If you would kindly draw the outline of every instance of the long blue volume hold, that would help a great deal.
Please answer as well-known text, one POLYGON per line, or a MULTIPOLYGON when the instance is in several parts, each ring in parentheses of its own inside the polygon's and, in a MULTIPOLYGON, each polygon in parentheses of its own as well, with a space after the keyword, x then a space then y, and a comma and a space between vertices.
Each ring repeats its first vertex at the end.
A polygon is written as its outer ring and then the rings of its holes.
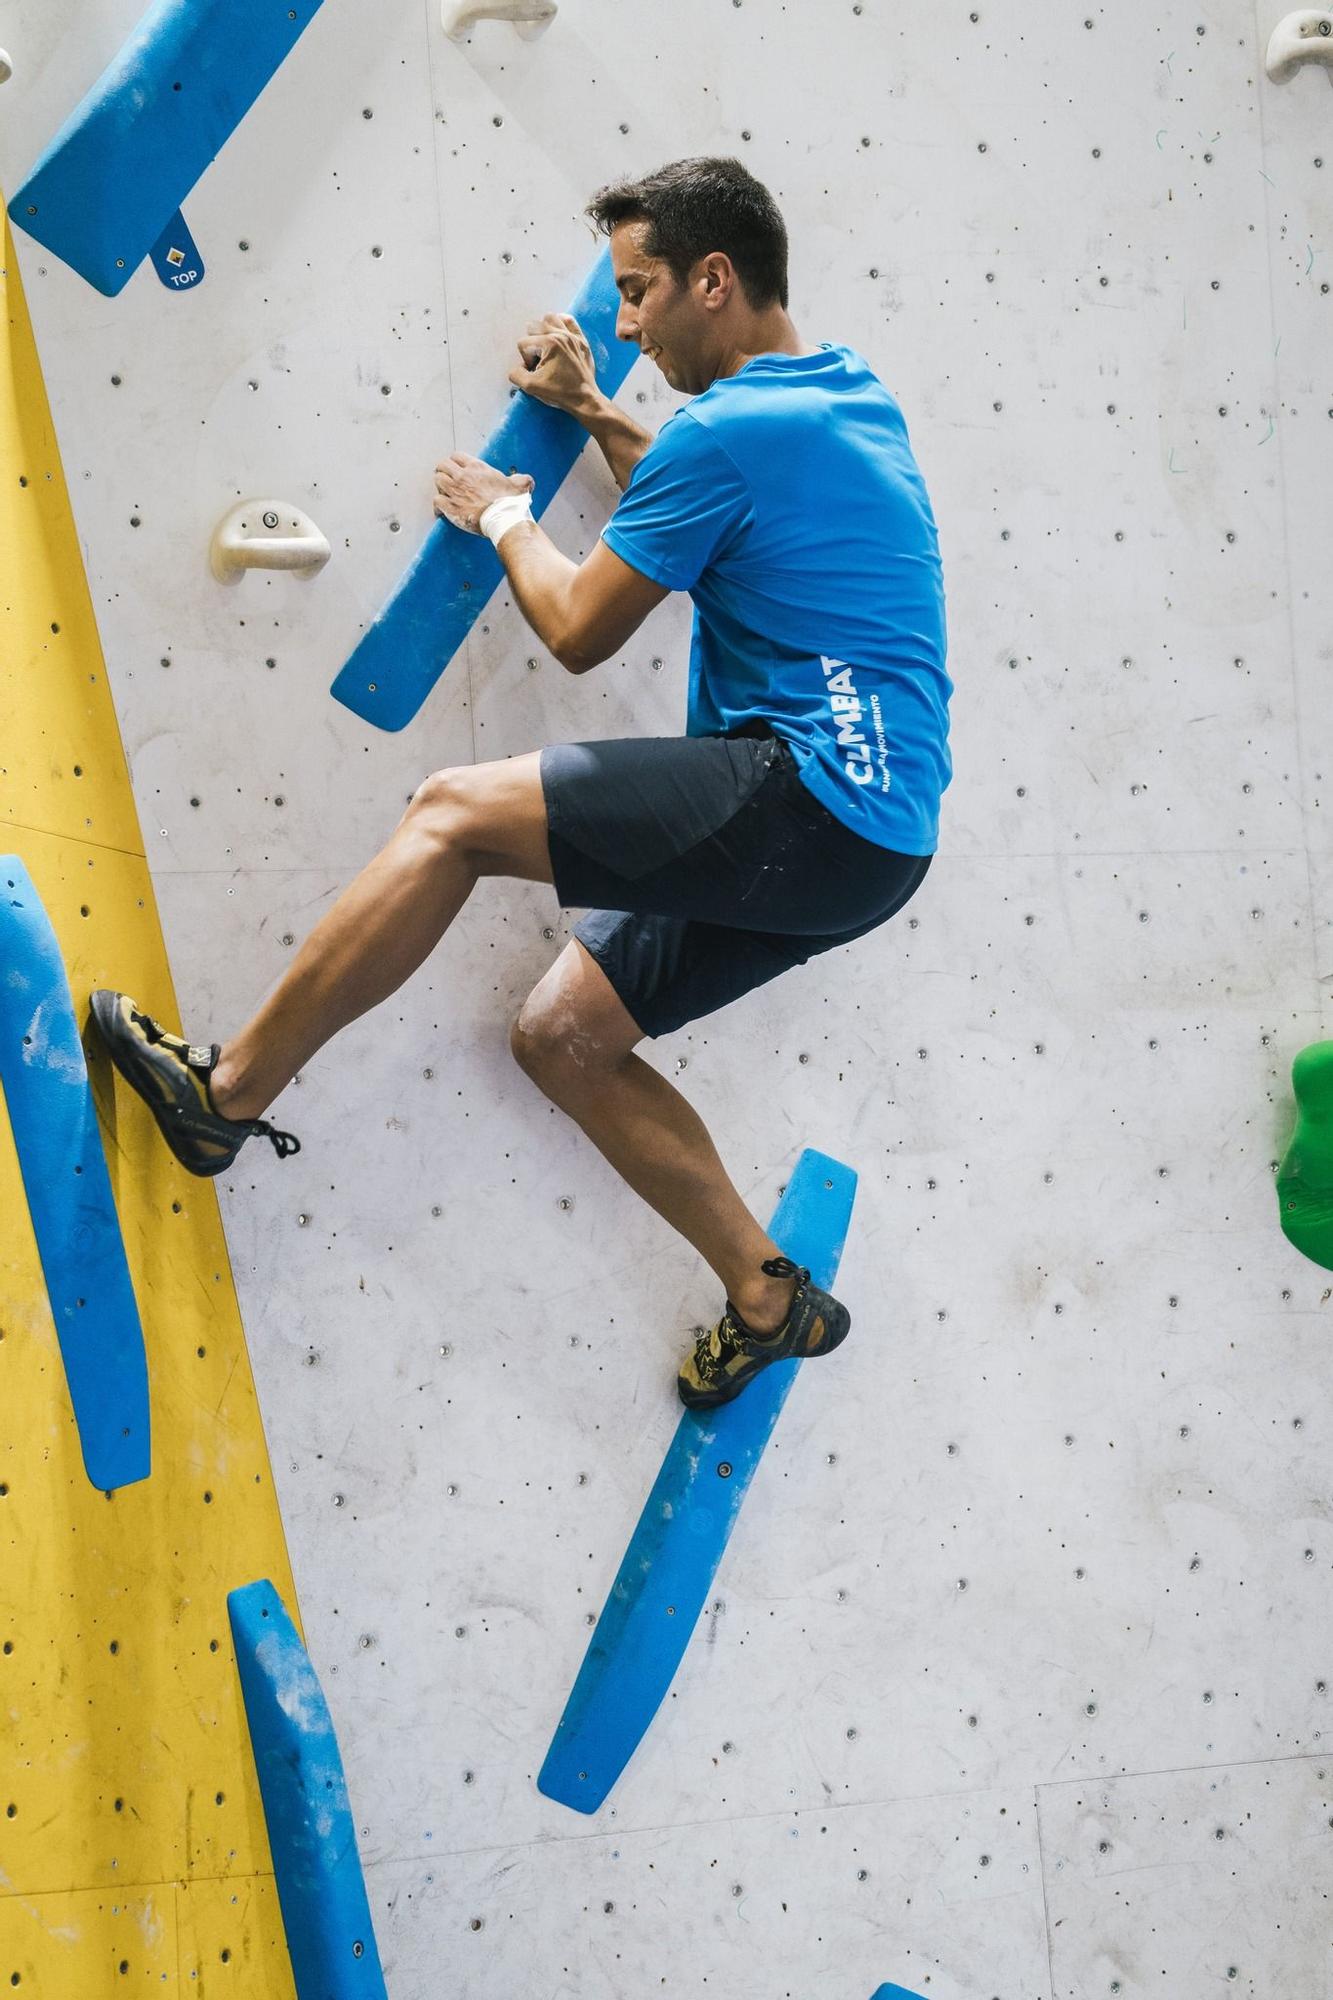
POLYGON ((239 1674, 298 2000, 386 2000, 386 1992, 332 1718, 306 1650, 271 1581, 261 1580, 230 1592, 227 1602, 239 1674))
POLYGON ((283 62, 322 3, 315 0, 157 0, 53 140, 8 206, 11 219, 107 296, 116 296, 156 244, 183 201, 283 62))
POLYGON ((0 1075, 88 1479, 105 1492, 148 1478, 151 1468, 149 1385, 144 1341, 98 1129, 89 1081, 61 951, 39 896, 21 860, 0 855, 0 1075))
MULTIPOLYGON (((715 1410, 684 1413, 620 1567, 537 1781, 540 1792, 580 1812, 591 1813, 603 1803, 649 1726, 675 1675, 713 1581, 753 1474, 801 1363, 789 1360, 766 1368, 737 1398, 715 1410)), ((804 1151, 769 1228, 784 1253, 809 1269, 816 1285, 831 1285, 846 1238, 857 1180, 853 1170, 813 1150, 804 1151)))
MULTIPOLYGON (((505 574, 491 542, 437 519, 400 585, 368 629, 331 686, 334 697, 365 720, 388 732, 400 729, 414 718, 505 574)), ((505 417, 477 455, 500 471, 529 473, 534 479, 533 508, 539 518, 569 473, 588 438, 578 421, 515 390, 505 417)), ((591 346, 600 390, 612 397, 627 377, 639 350, 615 336, 618 300, 609 253, 604 250, 570 308, 591 346)))

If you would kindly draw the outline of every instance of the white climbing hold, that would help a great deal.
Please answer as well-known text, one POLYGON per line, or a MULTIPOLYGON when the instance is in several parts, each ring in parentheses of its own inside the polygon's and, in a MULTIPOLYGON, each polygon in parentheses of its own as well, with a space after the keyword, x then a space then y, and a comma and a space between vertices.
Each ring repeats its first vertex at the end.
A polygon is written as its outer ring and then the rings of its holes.
POLYGON ((524 39, 533 40, 544 32, 558 12, 557 0, 441 0, 441 19, 444 32, 452 39, 460 41, 479 20, 493 19, 512 23, 524 39))
POLYGON ((1326 10, 1303 10, 1286 15, 1274 31, 1268 46, 1265 65, 1268 76, 1275 83, 1289 82, 1306 64, 1319 63, 1326 67, 1330 84, 1333 85, 1333 14, 1326 10))
POLYGON ((281 500, 258 498, 244 501, 231 509, 215 529, 210 548, 210 562, 214 576, 222 583, 235 583, 247 568, 291 571, 308 581, 330 560, 330 543, 310 518, 301 510, 281 500))

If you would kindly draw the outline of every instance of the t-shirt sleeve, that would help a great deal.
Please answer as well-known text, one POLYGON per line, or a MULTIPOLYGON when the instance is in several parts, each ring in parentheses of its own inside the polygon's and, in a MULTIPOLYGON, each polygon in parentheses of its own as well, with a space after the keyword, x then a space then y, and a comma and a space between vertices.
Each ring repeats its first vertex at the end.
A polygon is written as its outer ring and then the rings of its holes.
POLYGON ((707 566, 754 516, 749 487, 729 455, 702 424, 682 410, 669 420, 639 463, 602 537, 615 554, 636 570, 669 590, 689 591, 707 566))

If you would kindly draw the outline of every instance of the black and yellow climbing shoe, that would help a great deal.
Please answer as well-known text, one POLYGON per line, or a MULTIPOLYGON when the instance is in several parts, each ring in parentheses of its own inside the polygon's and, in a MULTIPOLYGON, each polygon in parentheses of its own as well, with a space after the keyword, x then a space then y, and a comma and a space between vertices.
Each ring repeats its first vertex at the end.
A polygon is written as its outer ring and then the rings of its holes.
POLYGON ((91 1012, 115 1067, 148 1105, 172 1153, 189 1172, 201 1176, 215 1176, 230 1167, 247 1138, 268 1137, 281 1159, 300 1150, 299 1140, 262 1120, 230 1120, 213 1111, 208 1082, 220 1056, 220 1045, 194 1046, 164 1029, 124 994, 102 988, 91 995, 91 1012))
POLYGON ((781 1257, 764 1261, 762 1269, 766 1275, 797 1280, 787 1319, 774 1333, 759 1334, 747 1324, 729 1299, 719 1324, 700 1336, 693 1353, 678 1373, 678 1390, 681 1402, 693 1409, 714 1407, 735 1398, 761 1369, 778 1360, 807 1358, 829 1353, 845 1339, 851 1322, 847 1309, 828 1293, 810 1282, 810 1272, 781 1257))

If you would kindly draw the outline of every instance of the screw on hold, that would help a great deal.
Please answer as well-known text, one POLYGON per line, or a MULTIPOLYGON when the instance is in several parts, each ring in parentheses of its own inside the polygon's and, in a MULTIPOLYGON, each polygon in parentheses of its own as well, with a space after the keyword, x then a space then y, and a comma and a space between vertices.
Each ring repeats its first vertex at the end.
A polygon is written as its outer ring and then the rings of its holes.
POLYGON ((279 523, 279 516, 274 512, 270 510, 264 513, 262 517, 263 525, 270 530, 275 529, 279 523))
POLYGON ((733 1468, 731 1462, 723 1460, 719 1463, 717 1468, 718 1476, 725 1479, 731 1476, 733 1468))
POLYGON ((353 1942, 352 1949, 353 1957, 359 1959, 364 1955, 364 1945, 362 1941, 357 1940, 353 1942))

